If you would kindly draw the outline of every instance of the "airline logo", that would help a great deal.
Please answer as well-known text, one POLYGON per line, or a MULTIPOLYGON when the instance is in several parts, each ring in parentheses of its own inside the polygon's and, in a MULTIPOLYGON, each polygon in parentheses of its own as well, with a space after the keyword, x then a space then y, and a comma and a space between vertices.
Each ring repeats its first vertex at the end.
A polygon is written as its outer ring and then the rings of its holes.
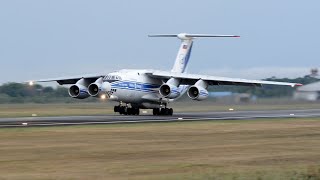
POLYGON ((183 45, 183 49, 187 49, 188 47, 188 45, 183 45))

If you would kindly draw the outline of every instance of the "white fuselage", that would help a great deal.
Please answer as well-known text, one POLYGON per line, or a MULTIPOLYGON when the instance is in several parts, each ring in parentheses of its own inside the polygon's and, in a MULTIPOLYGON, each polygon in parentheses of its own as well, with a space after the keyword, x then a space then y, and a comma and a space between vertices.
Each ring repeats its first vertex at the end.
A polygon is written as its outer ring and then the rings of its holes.
MULTIPOLYGON (((103 82, 107 82, 111 83, 111 91, 106 92, 110 100, 125 103, 129 103, 133 106, 141 108, 155 108, 159 107, 159 104, 163 103, 167 103, 174 100, 174 99, 163 98, 158 91, 160 87, 163 83, 161 80, 150 77, 144 74, 151 71, 147 70, 121 70, 116 72, 110 73, 104 77, 103 82)), ((182 96, 187 90, 188 86, 182 85, 178 87, 180 95, 176 99, 182 96)))

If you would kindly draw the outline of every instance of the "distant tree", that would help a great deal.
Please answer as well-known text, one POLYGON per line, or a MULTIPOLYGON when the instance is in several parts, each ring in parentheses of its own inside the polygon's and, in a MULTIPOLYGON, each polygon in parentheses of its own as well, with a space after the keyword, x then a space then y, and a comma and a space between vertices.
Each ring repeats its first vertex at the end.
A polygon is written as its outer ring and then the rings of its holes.
POLYGON ((9 103, 10 103, 11 99, 11 97, 6 94, 2 94, 1 92, 0 97, 0 104, 9 103))
POLYGON ((69 97, 68 90, 67 88, 63 87, 59 87, 56 89, 55 90, 53 95, 57 97, 69 97))
POLYGON ((54 91, 55 90, 51 87, 44 87, 42 90, 43 93, 53 93, 54 91))
POLYGON ((0 93, 2 93, 6 94, 11 97, 23 97, 30 96, 36 94, 35 87, 26 87, 26 85, 17 83, 9 83, 2 85, 0 89, 0 93))

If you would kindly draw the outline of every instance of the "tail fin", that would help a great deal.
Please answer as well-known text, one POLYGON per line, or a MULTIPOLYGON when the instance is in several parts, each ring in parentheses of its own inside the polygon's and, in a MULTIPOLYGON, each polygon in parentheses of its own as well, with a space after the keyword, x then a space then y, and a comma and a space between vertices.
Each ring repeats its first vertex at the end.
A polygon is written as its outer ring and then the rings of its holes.
POLYGON ((172 72, 184 73, 188 64, 192 49, 193 44, 193 40, 196 38, 217 37, 215 38, 222 37, 239 37, 241 36, 229 35, 220 35, 200 34, 191 34, 182 33, 178 34, 163 34, 153 35, 149 35, 149 37, 176 37, 182 41, 176 58, 174 65, 171 71, 172 72))

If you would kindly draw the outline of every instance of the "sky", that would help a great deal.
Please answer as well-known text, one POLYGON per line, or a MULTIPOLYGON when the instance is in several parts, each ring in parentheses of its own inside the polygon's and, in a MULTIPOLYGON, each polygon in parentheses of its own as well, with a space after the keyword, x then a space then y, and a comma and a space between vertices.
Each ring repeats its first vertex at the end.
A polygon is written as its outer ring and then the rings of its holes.
POLYGON ((0 8, 0 83, 22 81, 92 73, 106 73, 121 69, 150 69, 171 70, 180 44, 179 39, 169 38, 148 38, 147 34, 160 33, 179 33, 184 32, 193 33, 230 34, 240 35, 242 38, 214 39, 196 39, 188 68, 189 73, 209 74, 219 76, 259 79, 273 76, 294 78, 308 74, 311 68, 319 67, 320 53, 319 49, 320 45, 319 0, 302 1, 298 0, 243 0, 239 1, 223 0, 201 0, 197 1, 181 0, 164 0, 160 1, 140 0, 91 0, 1 0, 0 8))

